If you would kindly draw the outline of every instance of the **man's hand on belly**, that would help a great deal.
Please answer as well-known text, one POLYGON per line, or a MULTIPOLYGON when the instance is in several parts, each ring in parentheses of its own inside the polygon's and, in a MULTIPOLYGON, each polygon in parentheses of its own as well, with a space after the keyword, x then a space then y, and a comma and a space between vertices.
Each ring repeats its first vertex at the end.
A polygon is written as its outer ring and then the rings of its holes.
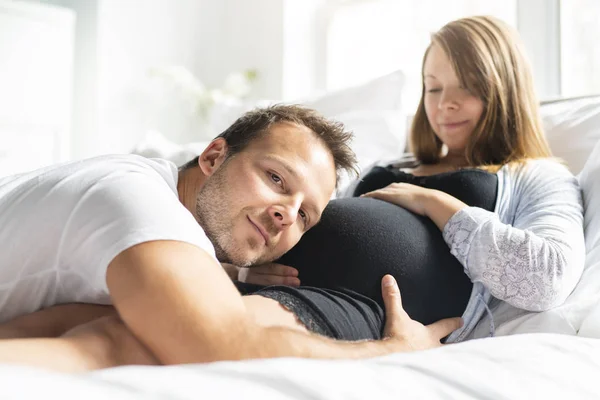
POLYGON ((414 320, 413 321, 403 308, 399 288, 394 278, 390 275, 386 275, 382 281, 382 290, 383 298, 386 310, 386 323, 384 331, 384 335, 390 341, 398 341, 405 351, 424 350, 441 346, 441 339, 462 326, 462 318, 450 318, 441 320, 429 325, 425 326, 414 320))

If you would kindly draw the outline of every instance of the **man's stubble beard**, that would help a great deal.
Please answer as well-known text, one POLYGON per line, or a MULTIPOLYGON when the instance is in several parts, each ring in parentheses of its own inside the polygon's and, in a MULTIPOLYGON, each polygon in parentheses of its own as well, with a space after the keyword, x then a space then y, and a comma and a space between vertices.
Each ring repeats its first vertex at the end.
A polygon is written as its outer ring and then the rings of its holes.
MULTIPOLYGON (((196 218, 214 247, 217 258, 220 262, 233 264, 240 267, 248 267, 261 264, 273 260, 261 254, 250 259, 243 256, 244 250, 237 245, 234 239, 233 232, 234 226, 231 218, 231 205, 229 200, 226 195, 228 186, 226 178, 224 174, 223 164, 205 183, 198 193, 196 201, 196 218)), ((260 218, 261 222, 266 229, 270 229, 273 223, 270 219, 266 221, 266 215, 260 218)))
POLYGON ((229 248, 233 245, 232 224, 234 223, 228 218, 229 202, 226 198, 226 182, 223 172, 223 164, 212 176, 208 178, 197 194, 196 203, 196 218, 214 247, 217 259, 221 262, 227 263, 236 264, 235 256, 230 254, 233 250, 229 248))

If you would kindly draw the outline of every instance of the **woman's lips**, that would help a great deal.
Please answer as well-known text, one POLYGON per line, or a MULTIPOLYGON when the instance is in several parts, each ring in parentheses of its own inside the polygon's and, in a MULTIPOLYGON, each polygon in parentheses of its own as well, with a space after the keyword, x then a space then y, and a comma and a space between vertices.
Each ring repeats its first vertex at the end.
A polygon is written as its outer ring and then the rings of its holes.
POLYGON ((440 123, 440 125, 446 129, 450 130, 458 128, 463 126, 467 124, 469 122, 467 121, 462 121, 458 122, 454 122, 444 123, 440 123))

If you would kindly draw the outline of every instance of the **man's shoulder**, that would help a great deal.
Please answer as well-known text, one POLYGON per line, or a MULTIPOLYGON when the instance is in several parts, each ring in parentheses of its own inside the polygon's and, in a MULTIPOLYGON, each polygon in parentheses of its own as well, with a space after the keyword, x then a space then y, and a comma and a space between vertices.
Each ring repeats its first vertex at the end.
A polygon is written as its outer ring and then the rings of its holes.
POLYGON ((86 159, 66 164, 55 171, 57 179, 62 179, 66 177, 70 180, 87 181, 89 184, 97 187, 111 184, 122 185, 128 182, 143 180, 151 180, 166 184, 171 190, 176 192, 178 173, 177 167, 170 161, 159 159, 153 159, 131 154, 119 154, 115 155, 104 155, 86 159))
POLYGON ((37 198, 53 204, 70 204, 75 201, 92 196, 100 202, 103 197, 122 199, 130 198, 137 199, 144 197, 146 203, 159 192, 166 193, 169 198, 177 194, 178 169, 174 164, 166 160, 145 158, 140 156, 123 154, 124 155, 106 155, 58 164, 27 172, 0 180, 0 199, 4 199, 4 203, 9 204, 22 201, 25 197, 30 199, 37 198))
POLYGON ((148 171, 154 170, 160 173, 165 173, 171 175, 176 174, 177 168, 174 163, 167 160, 155 158, 148 158, 133 154, 113 154, 109 155, 104 155, 86 159, 69 164, 70 168, 108 167, 113 171, 133 172, 148 171))
POLYGON ((84 177, 90 174, 115 173, 142 172, 157 172, 166 179, 171 180, 177 177, 177 168, 174 163, 167 160, 152 158, 146 158, 138 155, 130 154, 110 154, 49 165, 38 169, 23 172, 16 175, 4 177, 0 180, 1 183, 7 183, 15 181, 22 181, 32 179, 42 182, 53 179, 59 179, 65 176, 69 176, 72 180, 80 177, 84 177))

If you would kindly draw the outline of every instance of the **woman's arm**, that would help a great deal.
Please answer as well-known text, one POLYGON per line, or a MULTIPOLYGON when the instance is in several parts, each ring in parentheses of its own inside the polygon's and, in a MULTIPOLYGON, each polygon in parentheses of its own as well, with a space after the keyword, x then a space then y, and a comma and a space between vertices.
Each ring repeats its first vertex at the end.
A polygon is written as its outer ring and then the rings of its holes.
POLYGON ((525 164, 505 167, 502 181, 504 196, 499 212, 506 216, 507 223, 503 223, 496 213, 468 206, 459 200, 445 193, 405 183, 396 183, 364 195, 394 203, 418 214, 428 216, 441 229, 453 255, 460 261, 471 280, 483 283, 495 297, 505 301, 516 307, 533 311, 542 311, 562 304, 570 293, 581 276, 585 254, 583 231, 583 209, 580 190, 577 180, 564 166, 549 160, 535 160, 525 164))
POLYGON ((501 183, 505 185, 504 192, 508 194, 499 212, 506 216, 508 223, 503 223, 496 214, 477 208, 464 208, 451 217, 443 230, 443 235, 452 252, 459 260, 472 280, 482 282, 490 291, 493 296, 507 302, 516 307, 533 311, 542 311, 562 304, 571 292, 581 276, 585 254, 583 231, 583 209, 580 190, 576 179, 560 164, 547 160, 537 160, 521 166, 508 167, 515 169, 506 171, 501 183))

